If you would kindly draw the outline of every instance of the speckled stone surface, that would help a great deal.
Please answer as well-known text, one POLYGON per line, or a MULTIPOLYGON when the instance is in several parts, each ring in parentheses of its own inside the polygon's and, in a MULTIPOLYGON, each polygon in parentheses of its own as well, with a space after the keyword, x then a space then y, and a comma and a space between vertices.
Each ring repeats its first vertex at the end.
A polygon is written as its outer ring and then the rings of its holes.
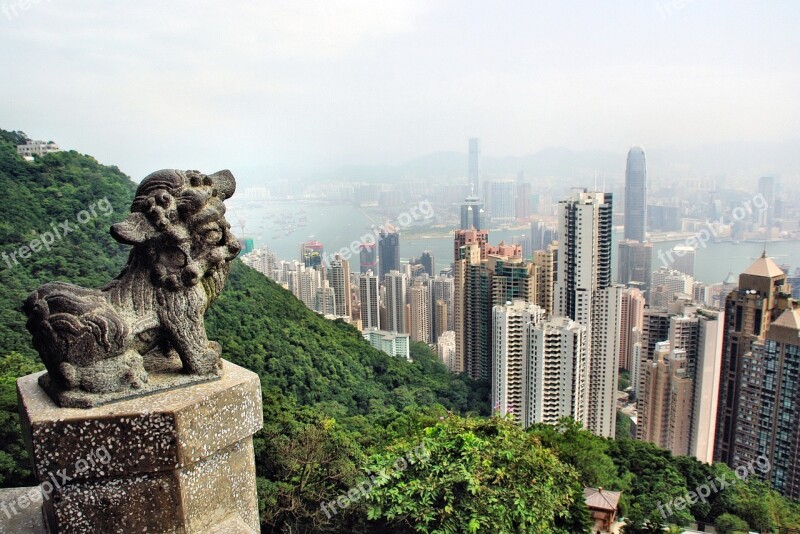
POLYGON ((44 522, 42 508, 43 499, 38 486, 28 488, 18 488, 0 489, 0 534, 47 534, 44 522))
POLYGON ((222 379, 88 409, 58 407, 38 385, 39 373, 20 378, 18 384, 23 435, 34 463, 34 472, 46 491, 52 487, 50 498, 45 499, 45 512, 61 532, 213 532, 216 524, 240 524, 258 533, 257 507, 252 435, 261 428, 263 420, 259 379, 256 374, 224 361, 222 379))

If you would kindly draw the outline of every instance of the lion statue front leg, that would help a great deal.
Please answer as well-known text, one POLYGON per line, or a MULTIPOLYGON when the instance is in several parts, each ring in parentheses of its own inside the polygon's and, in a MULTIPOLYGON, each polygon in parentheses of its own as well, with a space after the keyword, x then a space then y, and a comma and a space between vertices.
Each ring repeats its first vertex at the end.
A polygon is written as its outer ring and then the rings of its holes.
POLYGON ((221 346, 216 342, 208 340, 205 329, 203 316, 205 308, 206 296, 201 286, 197 285, 186 293, 167 293, 163 296, 169 304, 159 310, 159 317, 170 343, 178 354, 183 364, 184 373, 202 375, 219 374, 221 367, 221 346))

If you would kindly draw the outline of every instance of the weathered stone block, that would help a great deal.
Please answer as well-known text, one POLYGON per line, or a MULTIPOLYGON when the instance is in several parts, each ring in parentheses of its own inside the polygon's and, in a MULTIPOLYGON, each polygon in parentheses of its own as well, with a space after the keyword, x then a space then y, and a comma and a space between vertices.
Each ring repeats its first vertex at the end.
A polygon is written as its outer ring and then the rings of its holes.
POLYGON ((21 378, 18 383, 23 432, 45 500, 44 508, 49 520, 61 532, 165 532, 186 533, 210 531, 223 524, 232 532, 258 532, 257 506, 252 435, 262 427, 260 382, 256 374, 224 361, 222 379, 88 409, 58 407, 36 382, 41 373, 21 378))

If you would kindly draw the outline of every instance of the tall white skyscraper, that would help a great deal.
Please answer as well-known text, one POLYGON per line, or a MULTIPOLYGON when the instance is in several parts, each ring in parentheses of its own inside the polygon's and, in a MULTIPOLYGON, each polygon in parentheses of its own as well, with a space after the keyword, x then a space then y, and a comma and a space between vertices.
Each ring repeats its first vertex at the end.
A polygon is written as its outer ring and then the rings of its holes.
POLYGON ((623 308, 623 286, 614 285, 596 292, 593 304, 592 322, 590 326, 587 428, 599 436, 614 437, 616 426, 616 396, 619 371, 619 356, 622 346, 621 336, 623 308))
POLYGON ((557 279, 555 284, 554 305, 554 315, 569 317, 588 327, 591 321, 592 300, 594 293, 609 286, 611 282, 611 241, 612 219, 612 195, 608 193, 573 190, 571 197, 558 203, 558 217, 559 229, 557 279))
POLYGON ((390 332, 403 333, 409 333, 407 328, 406 315, 407 278, 405 274, 395 270, 391 270, 386 274, 385 281, 385 293, 386 291, 385 303, 387 316, 387 324, 384 325, 383 329, 390 332))
POLYGON ((343 259, 337 254, 334 260, 330 261, 330 268, 328 272, 328 279, 334 292, 336 311, 336 315, 349 317, 352 315, 351 300, 350 272, 349 261, 343 259))
POLYGON ((690 435, 689 454, 706 463, 713 463, 714 445, 719 388, 721 377, 721 368, 724 326, 724 310, 697 309, 699 328, 694 378, 694 393, 692 423, 690 435))
POLYGON ((378 276, 369 269, 366 273, 362 273, 359 277, 360 312, 362 325, 362 329, 366 330, 371 328, 380 329, 380 296, 378 276))
POLYGON ((589 369, 587 428, 597 434, 606 437, 614 437, 616 416, 615 397, 618 371, 621 300, 621 287, 610 288, 611 268, 612 194, 573 189, 572 195, 558 204, 559 235, 557 275, 554 296, 554 313, 578 322, 587 329, 587 358, 589 369))

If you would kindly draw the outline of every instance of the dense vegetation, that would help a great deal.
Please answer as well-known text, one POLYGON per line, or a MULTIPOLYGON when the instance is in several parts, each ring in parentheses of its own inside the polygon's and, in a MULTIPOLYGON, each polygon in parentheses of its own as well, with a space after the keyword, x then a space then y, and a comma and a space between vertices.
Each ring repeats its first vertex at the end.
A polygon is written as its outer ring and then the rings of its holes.
MULTIPOLYGON (((266 424, 255 440, 258 491, 263 530, 269 532, 585 532, 590 526, 582 495, 583 484, 623 490, 622 513, 630 521, 628 532, 659 532, 661 523, 711 520, 731 532, 749 524, 750 529, 800 525, 797 508, 751 477, 663 519, 658 510, 714 477, 736 478, 725 465, 707 466, 689 458, 677 458, 653 446, 624 438, 614 441, 597 438, 567 420, 557 426, 538 426, 525 433, 507 419, 487 417, 487 385, 449 374, 424 343, 412 346, 413 363, 399 360, 372 349, 352 327, 340 321, 327 321, 310 311, 285 290, 236 261, 227 288, 206 317, 210 337, 222 342, 226 358, 261 375, 266 424)), ((67 237, 12 266, 0 263, 0 486, 33 485, 19 431, 14 382, 17 377, 39 369, 19 307, 24 296, 44 281, 59 279, 96 287, 118 273, 128 253, 108 236, 108 226, 126 213, 136 185, 114 167, 104 167, 88 156, 66 151, 26 163, 17 156, 12 145, 25 137, 0 130, 0 183, 8 200, 0 205, 0 251, 11 254, 62 220, 75 220, 76 214, 106 197, 115 210, 110 216, 96 216, 67 237)))

